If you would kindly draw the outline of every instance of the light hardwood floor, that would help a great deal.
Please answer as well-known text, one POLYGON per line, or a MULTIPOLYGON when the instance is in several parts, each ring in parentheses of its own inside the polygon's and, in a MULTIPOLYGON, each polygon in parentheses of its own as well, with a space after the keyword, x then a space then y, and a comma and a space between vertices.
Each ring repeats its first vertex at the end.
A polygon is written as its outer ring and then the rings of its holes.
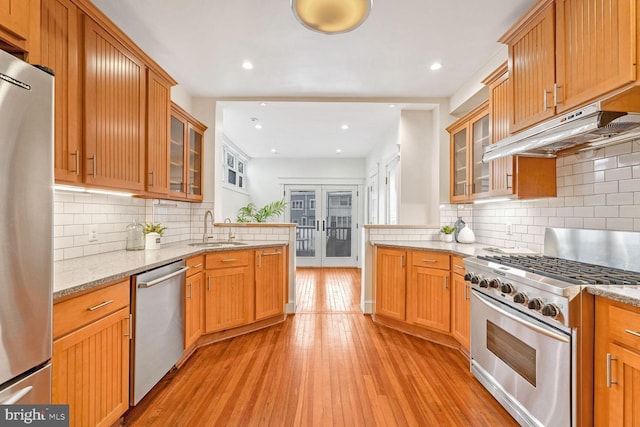
POLYGON ((309 425, 370 426, 516 426, 515 422, 469 373, 468 360, 458 352, 375 324, 359 311, 360 269, 298 269, 296 274, 298 290, 298 312, 279 325, 199 349, 179 371, 168 374, 139 405, 125 416, 125 425, 136 426, 267 426, 305 426, 309 425))

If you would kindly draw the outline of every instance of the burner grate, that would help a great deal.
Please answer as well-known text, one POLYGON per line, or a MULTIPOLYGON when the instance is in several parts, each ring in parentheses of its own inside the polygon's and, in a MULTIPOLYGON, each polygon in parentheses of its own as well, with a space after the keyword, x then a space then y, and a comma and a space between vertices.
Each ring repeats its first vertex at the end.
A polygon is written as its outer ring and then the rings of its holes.
POLYGON ((640 285, 640 273, 619 269, 552 257, 536 255, 536 256, 513 255, 509 256, 478 256, 478 258, 503 265, 574 284, 622 285, 640 285))

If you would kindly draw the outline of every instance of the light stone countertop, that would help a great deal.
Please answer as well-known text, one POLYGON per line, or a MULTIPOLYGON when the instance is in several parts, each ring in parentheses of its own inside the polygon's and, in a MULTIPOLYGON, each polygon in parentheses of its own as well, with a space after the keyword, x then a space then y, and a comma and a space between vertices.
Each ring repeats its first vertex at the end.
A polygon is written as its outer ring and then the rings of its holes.
POLYGON ((594 295, 605 297, 613 300, 628 304, 633 306, 640 307, 640 286, 627 286, 605 285, 591 285, 586 287, 587 291, 588 292, 594 295))
POLYGON ((207 247, 189 246, 190 243, 198 243, 199 241, 193 240, 163 245, 157 250, 127 251, 123 250, 54 262, 53 300, 66 296, 139 273, 202 253, 218 251, 240 250, 288 245, 287 241, 244 241, 245 245, 213 247, 207 247))
MULTIPOLYGON (((455 243, 447 243, 439 241, 371 241, 371 244, 378 246, 397 247, 412 249, 423 249, 447 252, 452 254, 461 256, 496 255, 496 253, 484 250, 493 246, 480 243, 467 244, 455 243)), ((640 307, 640 286, 591 285, 587 285, 585 290, 592 294, 608 298, 634 306, 640 307)))
POLYGON ((466 244, 460 243, 447 243, 440 241, 389 241, 377 240, 369 242, 374 246, 397 247, 412 249, 424 249, 445 252, 464 257, 470 256, 487 255, 499 255, 485 250, 487 248, 495 248, 489 244, 479 243, 466 244))

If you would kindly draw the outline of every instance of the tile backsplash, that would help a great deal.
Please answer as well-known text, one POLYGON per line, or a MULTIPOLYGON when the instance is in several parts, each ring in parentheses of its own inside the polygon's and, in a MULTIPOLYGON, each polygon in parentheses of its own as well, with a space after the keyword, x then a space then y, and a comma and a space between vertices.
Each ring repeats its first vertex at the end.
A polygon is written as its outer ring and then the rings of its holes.
MULTIPOLYGON (((509 201, 465 206, 463 218, 472 217, 472 227, 479 242, 501 246, 522 246, 541 253, 543 249, 545 227, 560 227, 628 231, 640 231, 640 141, 623 143, 557 159, 557 197, 525 201, 509 201), (512 235, 506 235, 506 224, 512 224, 512 235)), ((446 205, 441 208, 441 224, 451 223, 450 213, 456 206, 446 205)))
POLYGON ((135 219, 142 223, 148 222, 161 223, 167 228, 163 236, 163 243, 169 243, 202 237, 202 225, 205 211, 213 208, 213 203, 201 203, 197 204, 184 202, 164 201, 107 195, 71 192, 57 189, 54 193, 54 261, 126 249, 126 226, 135 219), (97 232, 97 241, 93 242, 89 241, 89 233, 93 227, 97 232))

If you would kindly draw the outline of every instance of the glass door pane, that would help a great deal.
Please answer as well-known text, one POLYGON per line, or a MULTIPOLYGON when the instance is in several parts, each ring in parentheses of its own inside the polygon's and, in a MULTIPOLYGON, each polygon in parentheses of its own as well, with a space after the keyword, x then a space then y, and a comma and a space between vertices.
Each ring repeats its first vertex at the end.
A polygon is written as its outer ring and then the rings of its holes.
POLYGON ((328 191, 326 194, 326 247, 325 252, 327 257, 351 257, 352 244, 352 236, 351 229, 353 220, 352 215, 352 211, 353 195, 351 191, 328 191))
POLYGON ((454 135, 454 148, 453 153, 454 159, 453 164, 454 169, 453 173, 454 179, 453 196, 462 196, 466 195, 467 177, 467 130, 463 129, 454 135))
POLYGON ((202 195, 202 176, 201 172, 202 164, 202 143, 203 135, 190 126, 189 127, 189 148, 188 159, 189 163, 188 184, 188 194, 198 196, 202 195))
POLYGON ((489 144, 489 116, 486 115, 472 124, 473 161, 473 187, 472 191, 474 194, 488 192, 490 188, 489 181, 490 165, 482 162, 482 157, 484 150, 489 144))
POLYGON ((185 135, 185 130, 186 124, 174 116, 171 116, 171 127, 170 150, 170 171, 169 186, 171 192, 180 193, 185 192, 184 181, 184 157, 185 135))
POLYGON ((290 216, 289 217, 291 222, 296 224, 296 255, 299 261, 303 261, 306 259, 313 261, 319 254, 317 248, 317 236, 320 226, 317 215, 317 202, 318 198, 316 189, 310 189, 306 190, 291 190, 288 203, 290 216))

